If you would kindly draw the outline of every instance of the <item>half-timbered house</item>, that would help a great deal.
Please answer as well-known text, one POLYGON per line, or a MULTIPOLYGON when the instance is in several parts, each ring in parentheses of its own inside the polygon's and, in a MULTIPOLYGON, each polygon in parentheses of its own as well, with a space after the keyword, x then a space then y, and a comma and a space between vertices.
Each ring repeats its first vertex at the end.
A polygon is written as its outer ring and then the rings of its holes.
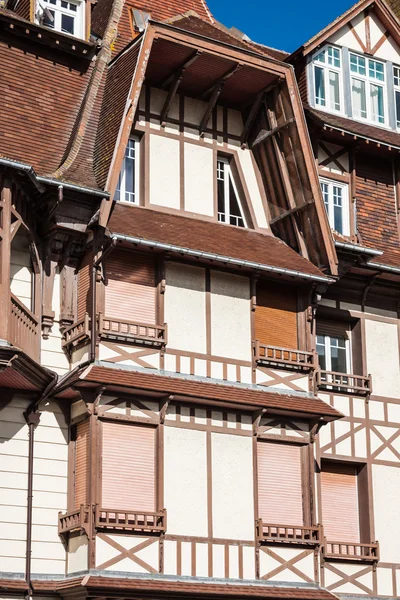
POLYGON ((400 561, 396 516, 399 493, 399 408, 398 277, 396 69, 400 27, 392 11, 382 2, 361 2, 292 55, 260 45, 216 22, 203 0, 100 0, 93 2, 54 0, 8 0, 0 10, 1 89, 3 98, 0 146, 0 598, 83 599, 258 596, 263 599, 330 600, 336 594, 396 598, 400 589, 400 561))

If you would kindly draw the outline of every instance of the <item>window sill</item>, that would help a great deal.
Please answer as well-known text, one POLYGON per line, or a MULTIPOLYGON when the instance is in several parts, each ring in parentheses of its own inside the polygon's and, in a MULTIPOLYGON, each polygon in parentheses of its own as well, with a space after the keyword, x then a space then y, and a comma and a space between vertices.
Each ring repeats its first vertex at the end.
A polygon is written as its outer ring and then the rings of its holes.
POLYGON ((379 542, 369 543, 337 542, 325 541, 323 548, 323 556, 325 560, 334 561, 359 562, 375 563, 379 561, 379 542))
POLYGON ((322 533, 322 528, 319 526, 293 526, 265 523, 260 518, 256 523, 256 536, 259 544, 278 544, 302 546, 310 546, 315 547, 321 545, 322 533))

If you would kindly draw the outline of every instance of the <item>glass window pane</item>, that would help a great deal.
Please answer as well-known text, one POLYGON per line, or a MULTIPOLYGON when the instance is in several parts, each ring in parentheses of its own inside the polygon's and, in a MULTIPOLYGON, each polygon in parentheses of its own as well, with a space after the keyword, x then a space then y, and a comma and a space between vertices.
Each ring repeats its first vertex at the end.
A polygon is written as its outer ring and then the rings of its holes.
POLYGON ((400 86, 400 68, 398 67, 393 67, 393 71, 394 85, 396 86, 400 86))
POLYGON ((340 110, 339 82, 339 72, 329 71, 329 88, 330 108, 334 110, 340 110))
POLYGON ((328 46, 328 64, 335 67, 340 68, 340 52, 338 48, 335 48, 330 46, 329 48, 328 46))
POLYGON ((320 368, 323 370, 327 370, 326 367, 326 361, 325 344, 325 340, 324 336, 317 336, 316 350, 318 355, 318 359, 320 368))
POLYGON ((379 123, 384 123, 384 108, 383 91, 383 87, 372 84, 370 85, 371 105, 371 112, 372 120, 379 123))
POLYGON ((350 68, 351 72, 356 73, 357 73, 364 76, 366 75, 366 67, 365 58, 358 55, 352 54, 350 54, 350 68))
POLYGON ((396 112, 396 119, 397 127, 400 127, 400 92, 396 90, 395 94, 396 112))
POLYGON ((75 19, 73 16, 62 14, 61 17, 61 31, 72 35, 74 34, 74 23, 75 19))
POLYGON ((321 187, 321 190, 325 206, 328 213, 329 213, 329 188, 327 183, 323 182, 320 183, 321 187))
POLYGON ((234 187, 232 183, 231 174, 229 180, 229 212, 230 210, 229 220, 230 224, 242 227, 244 227, 244 222, 241 213, 239 205, 239 201, 235 192, 234 187))
POLYGON ((369 77, 376 79, 380 81, 384 81, 384 67, 383 63, 378 62, 374 60, 370 59, 369 62, 369 77))
POLYGON ((343 234, 343 199, 342 195, 343 193, 343 189, 337 186, 333 186, 333 194, 334 216, 334 222, 333 226, 336 231, 343 234))
POLYGON ((315 77, 315 101, 317 105, 324 106, 326 105, 325 93, 324 70, 319 67, 314 67, 315 77))
POLYGON ((120 199, 121 180, 121 173, 119 176, 117 185, 115 195, 114 197, 115 201, 119 201, 120 199))
POLYGON ((351 82, 352 98, 354 115, 358 117, 365 118, 367 117, 366 105, 365 88, 365 82, 354 78, 352 78, 351 82))
POLYGON ((315 58, 314 60, 318 62, 325 63, 326 51, 327 50, 322 50, 315 58))
POLYGON ((337 372, 346 373, 347 371, 346 351, 345 340, 342 338, 331 338, 331 370, 337 372))
POLYGON ((134 160, 130 158, 125 158, 125 201, 131 202, 135 202, 135 177, 134 160))
POLYGON ((44 14, 43 21, 43 25, 50 28, 54 28, 55 24, 55 11, 47 9, 47 10, 44 14))
MULTIPOLYGON (((218 220, 225 223, 225 211, 226 213, 225 204, 225 191, 224 174, 223 169, 219 173, 217 184, 218 188, 218 220)), ((218 174, 218 168, 217 171, 218 174)), ((222 163, 217 163, 220 164, 222 163)))

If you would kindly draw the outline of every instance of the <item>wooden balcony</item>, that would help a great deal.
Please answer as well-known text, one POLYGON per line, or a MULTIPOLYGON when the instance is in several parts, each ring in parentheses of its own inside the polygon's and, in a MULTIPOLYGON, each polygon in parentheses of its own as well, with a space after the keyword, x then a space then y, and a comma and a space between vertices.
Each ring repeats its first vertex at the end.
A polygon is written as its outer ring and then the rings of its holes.
POLYGON ((354 395, 369 396, 372 392, 372 383, 370 375, 364 376, 328 371, 318 370, 316 373, 316 385, 317 389, 344 393, 354 395))
POLYGON ((272 346, 263 344, 256 340, 253 346, 254 350, 254 357, 256 362, 261 366, 266 366, 270 367, 301 371, 309 371, 315 368, 316 362, 315 353, 311 352, 272 346))
POLYGON ((379 543, 377 542, 366 544, 368 543, 340 542, 325 540, 323 550, 324 559, 347 561, 373 562, 372 563, 378 562, 380 558, 379 553, 379 543))
POLYGON ((277 543, 294 545, 319 546, 322 540, 322 526, 294 526, 266 523, 265 523, 260 519, 256 521, 256 535, 258 543, 277 543))
POLYGON ((90 518, 93 513, 88 506, 81 505, 79 509, 63 514, 59 511, 58 515, 58 535, 63 536, 73 531, 86 531, 87 534, 91 523, 90 518))
POLYGON ((122 320, 104 316, 100 313, 99 318, 99 333, 102 339, 119 342, 140 344, 140 345, 159 348, 167 344, 167 324, 159 325, 147 324, 134 321, 122 320))
POLYGON ((89 339, 90 335, 90 319, 87 313, 84 318, 76 323, 75 323, 63 331, 62 338, 62 347, 70 351, 73 348, 77 346, 81 343, 89 339))
POLYGON ((11 292, 11 299, 8 330, 9 329, 8 341, 15 346, 20 349, 33 359, 39 362, 40 352, 40 326, 38 318, 11 292))
POLYGON ((96 529, 118 532, 143 533, 155 533, 160 534, 165 532, 167 524, 166 509, 155 512, 148 512, 127 510, 107 509, 100 508, 96 504, 95 513, 95 525, 96 529))

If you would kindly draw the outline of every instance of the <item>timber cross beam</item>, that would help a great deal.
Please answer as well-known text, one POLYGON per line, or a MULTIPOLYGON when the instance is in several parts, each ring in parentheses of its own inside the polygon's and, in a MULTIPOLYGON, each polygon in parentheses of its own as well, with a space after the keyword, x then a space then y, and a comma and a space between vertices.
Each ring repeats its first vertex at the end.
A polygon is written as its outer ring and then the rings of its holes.
POLYGON ((165 80, 162 87, 165 88, 169 86, 169 90, 164 104, 160 116, 160 123, 161 127, 165 127, 168 114, 173 100, 177 92, 183 78, 185 72, 197 59, 201 55, 201 51, 197 50, 191 54, 189 58, 182 64, 180 68, 165 80))
POLYGON ((240 63, 238 63, 202 94, 203 99, 211 93, 209 101, 199 127, 199 133, 202 138, 203 135, 209 119, 214 108, 223 89, 224 85, 228 79, 236 73, 242 66, 240 63))
POLYGON ((272 129, 267 131, 263 129, 259 134, 252 144, 252 148, 274 135, 291 124, 295 122, 294 116, 290 118, 285 121, 285 122, 278 125, 272 129))

